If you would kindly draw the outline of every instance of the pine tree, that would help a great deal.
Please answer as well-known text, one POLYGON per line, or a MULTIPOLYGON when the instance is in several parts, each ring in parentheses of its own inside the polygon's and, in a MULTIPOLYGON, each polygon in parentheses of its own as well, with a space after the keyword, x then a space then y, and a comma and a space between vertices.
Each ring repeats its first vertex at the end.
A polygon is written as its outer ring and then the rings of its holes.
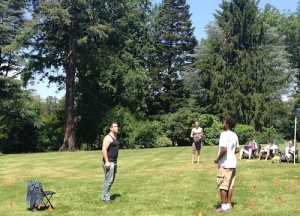
POLYGON ((172 112, 176 112, 179 108, 183 106, 188 95, 184 87, 183 77, 184 72, 188 72, 189 68, 188 66, 193 62, 193 57, 192 55, 197 42, 193 34, 194 30, 190 19, 189 6, 185 0, 165 0, 155 9, 153 26, 154 30, 153 35, 154 50, 151 58, 149 70, 149 75, 152 80, 152 93, 148 104, 149 108, 149 114, 152 115, 162 114, 172 112))
POLYGON ((20 64, 18 56, 18 46, 13 42, 15 38, 21 30, 21 28, 25 20, 24 20, 23 16, 25 5, 25 1, 9 0, 3 0, 0 4, 0 76, 8 76, 9 72, 13 72, 15 76, 20 70, 20 64))
POLYGON ((263 126, 272 125, 275 121, 274 116, 280 115, 281 103, 281 92, 290 78, 289 74, 285 69, 288 64, 283 38, 275 28, 270 28, 264 21, 264 16, 259 11, 256 1, 250 0, 234 0, 230 1, 223 1, 220 6, 222 10, 218 10, 215 15, 216 21, 216 26, 212 25, 209 28, 209 36, 207 41, 203 42, 198 50, 197 56, 196 71, 197 75, 201 81, 201 86, 198 91, 204 92, 203 100, 200 104, 205 107, 201 109, 209 113, 217 115, 222 119, 228 116, 234 116, 239 123, 249 124, 253 125, 258 129, 262 129, 263 126))

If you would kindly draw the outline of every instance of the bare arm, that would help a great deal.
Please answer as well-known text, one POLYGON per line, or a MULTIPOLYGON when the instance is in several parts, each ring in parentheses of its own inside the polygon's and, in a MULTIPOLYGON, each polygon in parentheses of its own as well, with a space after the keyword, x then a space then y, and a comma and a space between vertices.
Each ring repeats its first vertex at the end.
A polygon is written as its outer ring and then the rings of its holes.
POLYGON ((192 129, 191 132, 190 137, 193 138, 194 138, 194 129, 192 129))
POLYGON ((227 147, 221 147, 221 149, 220 153, 216 159, 214 161, 215 163, 219 163, 217 162, 224 156, 227 151, 227 147))
POLYGON ((112 138, 107 135, 106 135, 103 141, 102 148, 103 157, 105 162, 105 166, 108 167, 110 167, 110 164, 108 159, 108 155, 107 151, 109 147, 112 142, 112 138))
MULTIPOLYGON (((235 150, 235 154, 239 152, 239 148, 238 146, 235 150)), ((251 149, 250 148, 250 150, 251 150, 251 149)))

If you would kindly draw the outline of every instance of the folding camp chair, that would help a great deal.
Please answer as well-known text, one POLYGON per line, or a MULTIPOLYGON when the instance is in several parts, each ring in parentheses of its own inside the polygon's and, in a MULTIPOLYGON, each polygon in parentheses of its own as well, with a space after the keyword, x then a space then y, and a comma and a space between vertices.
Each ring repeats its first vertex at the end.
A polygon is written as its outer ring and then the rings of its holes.
POLYGON ((47 202, 44 202, 44 199, 43 202, 45 206, 46 208, 47 206, 48 202, 53 210, 54 208, 54 207, 50 201, 51 197, 56 193, 53 191, 44 191, 42 188, 42 193, 44 198, 46 198, 47 202))
POLYGON ((45 207, 47 207, 48 202, 53 209, 54 207, 50 201, 51 197, 56 193, 53 191, 44 191, 42 185, 43 184, 39 182, 34 180, 29 180, 28 183, 27 194, 26 201, 29 205, 30 203, 30 209, 33 211, 37 211, 35 210, 39 209, 40 205, 44 204, 45 207), (46 200, 46 202, 45 202, 43 198, 47 199, 46 200))

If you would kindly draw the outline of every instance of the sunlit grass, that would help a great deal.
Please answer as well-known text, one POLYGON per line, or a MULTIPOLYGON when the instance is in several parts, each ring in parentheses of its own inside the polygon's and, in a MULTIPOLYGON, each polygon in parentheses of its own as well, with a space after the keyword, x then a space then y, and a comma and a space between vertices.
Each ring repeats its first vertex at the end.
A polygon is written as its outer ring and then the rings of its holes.
MULTIPOLYGON (((28 206, 25 202, 28 179, 34 179, 43 182, 44 189, 57 191, 51 200, 56 208, 52 211, 45 210, 33 214, 46 215, 106 215, 115 216, 120 215, 141 216, 168 215, 173 216, 182 215, 199 215, 199 211, 204 215, 216 215, 215 208, 220 202, 219 194, 215 181, 217 169, 213 161, 217 153, 217 146, 212 147, 205 147, 202 153, 200 164, 191 164, 191 147, 183 147, 152 149, 120 150, 117 178, 111 191, 115 198, 111 203, 104 203, 100 201, 104 177, 101 165, 101 152, 97 151, 68 153, 62 152, 10 155, 0 155, 0 198, 1 202, 0 209, 0 215, 32 215, 33 213, 27 210, 28 206)), ((229 215, 300 215, 300 177, 299 164, 273 164, 269 161, 253 161, 241 160, 238 165, 236 185, 233 198, 234 208, 229 215)))

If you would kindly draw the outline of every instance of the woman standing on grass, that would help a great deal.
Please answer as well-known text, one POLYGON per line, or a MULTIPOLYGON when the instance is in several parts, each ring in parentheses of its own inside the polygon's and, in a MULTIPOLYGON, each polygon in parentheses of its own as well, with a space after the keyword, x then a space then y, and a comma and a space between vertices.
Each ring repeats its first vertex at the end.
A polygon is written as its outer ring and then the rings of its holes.
POLYGON ((197 120, 194 124, 194 128, 192 129, 190 137, 193 138, 192 149, 192 164, 194 163, 195 155, 196 150, 197 152, 197 160, 199 164, 200 158, 200 152, 202 148, 203 144, 201 139, 203 135, 203 130, 200 126, 199 128, 199 123, 197 120))

